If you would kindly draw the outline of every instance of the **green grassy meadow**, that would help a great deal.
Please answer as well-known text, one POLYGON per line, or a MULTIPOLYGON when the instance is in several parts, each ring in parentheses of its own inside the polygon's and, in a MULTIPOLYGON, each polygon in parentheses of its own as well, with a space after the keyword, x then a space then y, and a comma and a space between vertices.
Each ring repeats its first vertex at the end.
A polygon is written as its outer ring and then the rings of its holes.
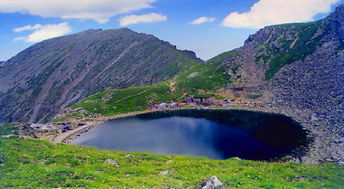
MULTIPOLYGON (((171 156, 157 155, 149 153, 141 153, 123 152, 100 150, 95 148, 60 144, 55 145, 43 140, 15 138, 0 138, 0 188, 125 188, 194 188, 212 175, 216 175, 228 188, 341 188, 344 184, 344 167, 336 164, 324 164, 312 165, 293 163, 264 162, 243 160, 234 158, 226 160, 211 160, 207 158, 200 158, 175 155, 171 156), (104 162, 109 159, 117 162, 118 166, 104 162), (160 171, 168 171, 167 175, 160 175, 160 171)), ((16 131, 12 124, 6 124, 0 132, 5 136, 16 131)))
POLYGON ((1 160, 0 179, 0 188, 113 188, 191 188, 195 188, 197 184, 215 174, 228 188, 341 188, 344 183, 344 170, 342 166, 331 164, 310 165, 294 163, 274 163, 240 160, 234 158, 227 160, 212 160, 205 158, 199 158, 183 156, 171 156, 155 155, 146 153, 111 152, 89 147, 84 147, 62 144, 54 145, 46 141, 31 139, 0 139, 1 160), (104 162, 109 159, 116 161, 119 165, 118 167, 104 162), (167 175, 161 175, 160 172, 166 170, 170 171, 167 175))

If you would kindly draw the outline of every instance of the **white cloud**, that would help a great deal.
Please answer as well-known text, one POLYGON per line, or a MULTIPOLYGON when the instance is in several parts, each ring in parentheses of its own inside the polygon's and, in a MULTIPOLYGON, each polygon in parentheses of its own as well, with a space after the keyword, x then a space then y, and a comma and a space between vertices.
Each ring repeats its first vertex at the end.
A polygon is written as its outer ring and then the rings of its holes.
POLYGON ((315 16, 320 13, 328 13, 331 9, 331 5, 339 2, 341 0, 260 0, 251 7, 250 11, 242 13, 234 12, 229 15, 223 20, 222 24, 223 26, 239 28, 249 28, 256 29, 261 28, 268 25, 272 25, 286 23, 297 22, 301 22, 312 21, 315 16))
POLYGON ((105 23, 112 17, 119 14, 122 14, 146 8, 150 8, 152 3, 158 0, 0 0, 0 13, 11 13, 18 12, 45 17, 58 17, 66 19, 68 18, 77 19, 91 19, 96 21, 100 23, 105 23))
POLYGON ((125 16, 120 19, 120 26, 126 26, 132 24, 143 23, 147 23, 160 22, 168 20, 166 19, 168 18, 164 15, 155 13, 149 13, 151 14, 139 15, 133 15, 125 16))
POLYGON ((202 16, 204 17, 200 17, 196 19, 189 23, 192 24, 202 24, 208 22, 213 22, 217 19, 214 17, 206 17, 202 16))
POLYGON ((26 38, 24 37, 17 37, 12 40, 16 41, 25 41, 26 38))
POLYGON ((20 32, 28 30, 35 30, 43 27, 41 26, 43 25, 37 24, 35 25, 28 25, 21 27, 13 29, 14 32, 20 32))
POLYGON ((30 25, 14 29, 14 31, 20 32, 21 31, 30 30, 34 30, 34 32, 27 36, 23 37, 18 37, 14 39, 14 41, 18 41, 33 42, 39 42, 47 39, 61 36, 71 32, 71 29, 67 22, 63 22, 65 23, 53 24, 42 25, 36 24, 34 27, 30 25))

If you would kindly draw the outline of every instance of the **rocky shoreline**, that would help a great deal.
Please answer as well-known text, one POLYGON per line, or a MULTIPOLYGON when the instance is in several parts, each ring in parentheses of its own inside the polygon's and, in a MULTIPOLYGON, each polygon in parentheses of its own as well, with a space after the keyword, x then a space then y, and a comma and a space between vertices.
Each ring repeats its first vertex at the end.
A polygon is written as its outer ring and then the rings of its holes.
MULTIPOLYGON (((256 107, 245 106, 219 107, 212 107, 202 108, 205 110, 238 110, 253 111, 267 113, 281 114, 290 117, 301 124, 302 126, 307 132, 308 137, 314 139, 308 145, 307 147, 302 147, 302 150, 295 154, 290 154, 293 156, 289 158, 289 161, 303 163, 311 164, 315 164, 325 162, 332 162, 342 164, 344 163, 339 158, 331 157, 332 155, 331 150, 341 150, 332 146, 320 144, 328 135, 324 136, 320 135, 317 131, 313 129, 315 123, 320 120, 315 120, 307 119, 307 112, 293 111, 287 109, 283 109, 279 107, 271 105, 265 105, 263 106, 254 106, 256 107)), ((81 134, 88 131, 94 127, 98 126, 105 122, 110 120, 134 116, 142 114, 164 111, 192 110, 201 109, 199 108, 194 107, 190 108, 176 108, 168 110, 150 110, 140 111, 106 117, 100 117, 93 121, 89 121, 85 125, 78 128, 58 135, 49 141, 56 144, 60 142, 69 144, 68 143, 77 137, 81 134)))

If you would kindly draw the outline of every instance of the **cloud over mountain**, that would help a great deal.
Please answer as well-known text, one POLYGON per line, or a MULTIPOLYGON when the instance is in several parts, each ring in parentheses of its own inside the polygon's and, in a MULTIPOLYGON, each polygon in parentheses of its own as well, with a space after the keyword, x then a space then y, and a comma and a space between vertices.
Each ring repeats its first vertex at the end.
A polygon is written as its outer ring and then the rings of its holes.
POLYGON ((332 5, 339 2, 341 0, 276 0, 260 0, 253 5, 249 11, 242 13, 234 12, 230 14, 223 20, 222 25, 227 27, 242 28, 249 28, 256 29, 261 28, 268 25, 272 25, 285 23, 296 22, 301 22, 312 21, 315 16, 320 13, 326 13, 330 11, 332 5))
POLYGON ((120 19, 120 26, 125 26, 133 24, 142 23, 150 23, 166 21, 167 20, 167 16, 161 14, 153 13, 149 13, 151 14, 137 15, 133 15, 125 16, 120 19))

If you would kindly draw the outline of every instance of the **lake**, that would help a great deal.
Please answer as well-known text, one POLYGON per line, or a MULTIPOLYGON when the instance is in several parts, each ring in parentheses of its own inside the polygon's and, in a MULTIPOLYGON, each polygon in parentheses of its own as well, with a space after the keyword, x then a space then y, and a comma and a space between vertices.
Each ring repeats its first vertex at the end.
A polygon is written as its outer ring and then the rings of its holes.
POLYGON ((185 110, 181 111, 160 112, 145 114, 127 118, 112 120, 93 128, 71 141, 71 144, 78 145, 92 146, 102 149, 133 152, 148 152, 167 155, 177 154, 195 156, 202 156, 214 159, 227 159, 233 157, 255 160, 269 160, 289 153, 301 146, 306 144, 306 133, 298 123, 287 117, 281 115, 244 111, 226 111, 218 110, 214 111, 202 110, 185 110))

